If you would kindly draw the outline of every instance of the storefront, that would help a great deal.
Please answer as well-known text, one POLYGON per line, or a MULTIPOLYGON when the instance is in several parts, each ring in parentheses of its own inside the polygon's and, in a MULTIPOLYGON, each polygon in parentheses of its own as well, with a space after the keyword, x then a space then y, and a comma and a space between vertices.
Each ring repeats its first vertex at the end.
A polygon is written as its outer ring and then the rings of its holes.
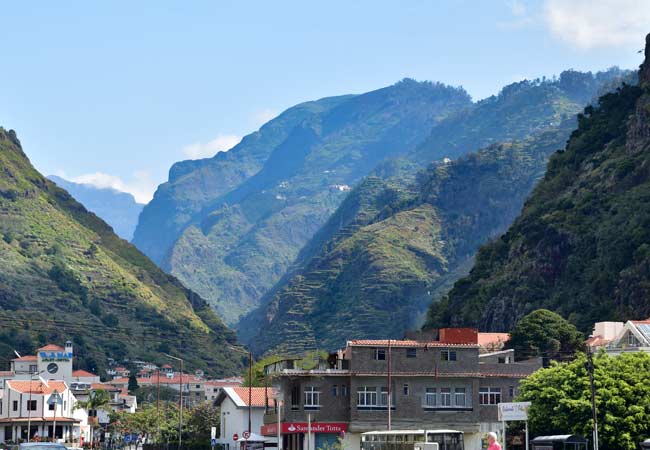
MULTIPOLYGON (((306 422, 284 422, 280 424, 281 428, 282 450, 308 450, 327 449, 338 443, 339 439, 344 440, 348 429, 348 423, 313 422, 309 424, 306 422)), ((261 435, 271 437, 277 437, 278 432, 278 428, 277 424, 268 424, 261 427, 261 435)))

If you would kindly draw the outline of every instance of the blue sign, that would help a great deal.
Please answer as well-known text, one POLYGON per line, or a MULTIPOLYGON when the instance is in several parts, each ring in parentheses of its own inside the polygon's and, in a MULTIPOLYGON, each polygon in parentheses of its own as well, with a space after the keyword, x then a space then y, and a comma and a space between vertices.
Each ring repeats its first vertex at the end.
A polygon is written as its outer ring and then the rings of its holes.
POLYGON ((211 441, 211 446, 214 446, 212 447, 216 446, 217 442, 217 439, 216 438, 212 438, 211 441))
POLYGON ((129 444, 131 440, 131 436, 130 434, 126 434, 124 437, 124 442, 128 444, 128 442, 129 444))

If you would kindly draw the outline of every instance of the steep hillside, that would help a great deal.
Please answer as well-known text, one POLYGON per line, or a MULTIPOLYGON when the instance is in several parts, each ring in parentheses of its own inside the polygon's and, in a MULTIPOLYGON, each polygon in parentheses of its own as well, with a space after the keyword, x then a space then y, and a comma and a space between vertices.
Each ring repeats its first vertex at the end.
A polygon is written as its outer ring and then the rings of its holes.
POLYGON ((315 256, 271 298, 268 304, 248 318, 261 322, 256 335, 250 338, 241 328, 240 333, 257 353, 268 352, 298 353, 305 348, 335 349, 351 338, 401 337, 406 329, 417 324, 430 301, 431 295, 465 273, 477 246, 507 227, 519 211, 534 182, 541 177, 548 155, 563 145, 575 122, 569 121, 558 127, 522 141, 492 146, 453 162, 432 165, 429 170, 419 175, 417 184, 408 188, 374 177, 368 177, 346 199, 321 232, 327 234, 327 229, 339 229, 328 239, 318 235, 314 238, 315 256))
POLYGON ((109 224, 113 229, 117 235, 126 240, 130 240, 132 237, 137 224, 139 215, 144 205, 137 203, 132 195, 127 193, 108 188, 98 188, 89 184, 77 183, 69 181, 57 176, 51 175, 48 178, 67 191, 88 210, 94 213, 109 224))
POLYGON ((106 365, 106 358, 136 357, 162 363, 165 359, 162 351, 184 356, 188 367, 223 375, 237 373, 241 366, 240 356, 222 350, 235 341, 234 334, 225 327, 204 300, 184 287, 174 278, 164 273, 134 247, 116 236, 108 225, 77 202, 65 191, 37 172, 24 154, 14 132, 0 129, 0 258, 3 264, 0 274, 0 356, 4 359, 11 358, 14 350, 28 352, 48 341, 61 342, 72 338, 80 356, 81 367, 100 371, 106 365))
POLYGON ((243 314, 257 307, 261 297, 281 278, 300 250, 347 195, 347 191, 381 161, 411 150, 426 137, 434 124, 453 113, 471 105, 469 97, 463 90, 442 85, 405 80, 390 87, 348 98, 334 106, 310 117, 292 129, 281 143, 275 147, 261 169, 254 175, 204 208, 182 232, 167 255, 162 265, 213 304, 228 323, 234 323, 243 314))
POLYGON ((338 96, 300 104, 287 110, 261 127, 260 130, 244 137, 241 142, 227 152, 220 152, 211 158, 178 162, 170 169, 168 182, 159 186, 152 201, 144 208, 134 235, 133 243, 142 251, 157 263, 161 264, 165 256, 184 228, 200 213, 220 196, 229 191, 251 176, 258 172, 274 148, 286 139, 290 132, 298 125, 313 115, 324 112, 353 96, 338 96))
POLYGON ((565 148, 551 157, 546 175, 536 188, 517 219, 504 235, 480 249, 470 275, 456 283, 446 299, 432 306, 428 324, 434 326, 449 324, 475 325, 484 330, 508 330, 526 313, 539 308, 551 309, 567 317, 585 332, 595 321, 640 318, 650 316, 650 173, 650 34, 646 44, 646 60, 639 74, 639 86, 626 86, 617 92, 603 96, 596 107, 588 107, 579 118, 579 125, 565 148))

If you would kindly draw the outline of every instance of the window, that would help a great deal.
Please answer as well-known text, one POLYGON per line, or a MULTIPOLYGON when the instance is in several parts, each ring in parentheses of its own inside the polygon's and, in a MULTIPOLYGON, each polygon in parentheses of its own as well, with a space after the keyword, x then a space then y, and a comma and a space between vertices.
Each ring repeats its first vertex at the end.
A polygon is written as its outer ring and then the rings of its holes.
POLYGON ((501 402, 501 388, 489 387, 480 387, 479 390, 479 401, 481 405, 495 405, 501 402))
POLYGON ((456 361, 457 359, 457 355, 455 350, 442 350, 441 353, 441 360, 444 361, 456 361))
POLYGON ((332 394, 334 397, 338 396, 338 385, 333 385, 331 390, 332 394))
POLYGON ((440 388, 440 405, 444 407, 448 407, 451 406, 451 388, 440 388))
POLYGON ((384 348, 376 348, 375 351, 375 360, 386 360, 386 349, 384 348))
POLYGON ((403 394, 404 396, 408 396, 409 394, 409 386, 408 384, 404 384, 403 387, 403 394))
POLYGON ((347 385, 341 385, 341 396, 343 397, 347 397, 347 385))
POLYGON ((364 386, 365 387, 359 387, 357 391, 358 397, 357 402, 358 406, 363 407, 368 407, 377 406, 377 393, 376 388, 372 387, 368 387, 364 386))
POLYGON ((35 400, 28 400, 27 403, 27 410, 30 411, 35 411, 37 408, 37 401, 35 400))
POLYGON ((417 349, 415 348, 407 348, 406 351, 406 357, 409 358, 416 358, 417 356, 417 349))
POLYGON ((14 400, 12 406, 13 411, 18 411, 18 401, 16 400, 14 400))
POLYGON ((455 406, 458 407, 465 407, 466 405, 466 389, 464 388, 455 388, 455 406))
POLYGON ((425 406, 428 407, 433 407, 437 406, 437 392, 436 388, 426 388, 425 397, 425 406))
MULTIPOLYGON (((388 406, 388 388, 386 387, 381 387, 381 391, 380 400, 379 406, 386 407, 388 406)), ((394 409, 395 405, 395 396, 394 392, 391 392, 391 409, 394 409)))
POLYGON ((198 384, 194 386, 197 388, 195 389, 200 389, 201 386, 198 384))
POLYGON ((49 404, 48 406, 48 410, 50 411, 54 411, 55 408, 53 407, 56 405, 52 404, 49 404))
POLYGON ((4 438, 5 436, 5 441, 11 441, 13 438, 13 426, 5 426, 5 431, 4 438))
POLYGON ((37 372, 38 370, 37 365, 29 365, 29 372, 32 373, 32 374, 37 372))
POLYGON ((631 346, 635 346, 633 347, 639 346, 639 342, 632 332, 629 332, 628 335, 628 345, 631 346))
POLYGON ((294 410, 298 410, 300 407, 300 389, 298 385, 294 385, 292 388, 291 393, 291 409, 294 410))
POLYGON ((314 408, 320 408, 320 391, 318 391, 316 387, 310 386, 305 389, 305 396, 304 407, 305 409, 314 408))

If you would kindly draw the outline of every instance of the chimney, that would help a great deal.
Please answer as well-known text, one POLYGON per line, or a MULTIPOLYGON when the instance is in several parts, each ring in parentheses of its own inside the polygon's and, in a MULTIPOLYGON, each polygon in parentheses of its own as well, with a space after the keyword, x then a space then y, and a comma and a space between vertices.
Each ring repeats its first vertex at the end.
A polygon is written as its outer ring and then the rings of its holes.
POLYGON ((73 353, 73 345, 71 341, 69 340, 65 342, 65 349, 66 353, 73 353))

